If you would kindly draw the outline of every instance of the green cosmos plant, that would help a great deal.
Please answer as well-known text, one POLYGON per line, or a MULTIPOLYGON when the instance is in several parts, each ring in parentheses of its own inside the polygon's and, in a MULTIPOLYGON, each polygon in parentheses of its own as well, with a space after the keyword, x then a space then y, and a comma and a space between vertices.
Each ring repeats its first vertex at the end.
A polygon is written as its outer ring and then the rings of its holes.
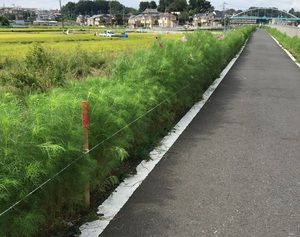
MULTIPOLYGON (((130 54, 126 52, 114 61, 109 68, 111 75, 88 77, 80 80, 66 81, 61 88, 28 93, 18 97, 10 93, 0 92, 0 204, 0 213, 18 201, 23 201, 0 218, 0 236, 37 236, 41 233, 50 234, 67 227, 68 220, 72 220, 84 209, 84 185, 90 179, 92 196, 97 195, 119 180, 115 173, 126 159, 147 159, 150 150, 154 148, 162 136, 169 132, 175 122, 193 103, 201 98, 202 92, 220 73, 237 50, 236 44, 241 46, 251 31, 250 27, 224 34, 224 39, 219 40, 209 32, 199 32, 185 35, 186 41, 174 41, 158 39, 163 47, 159 47, 157 40, 153 39, 150 49, 144 50, 139 49, 130 54), (83 155, 82 145, 84 141, 81 123, 81 100, 87 100, 89 105, 89 155, 83 155), (35 188, 39 188, 32 195, 26 196, 35 188), (41 188, 37 187, 48 180, 41 188)), ((37 48, 34 53, 46 58, 40 66, 47 73, 54 66, 46 60, 57 56, 37 48)), ((68 62, 73 66, 77 63, 75 57, 68 62)), ((58 57, 63 62, 62 58, 58 57)))

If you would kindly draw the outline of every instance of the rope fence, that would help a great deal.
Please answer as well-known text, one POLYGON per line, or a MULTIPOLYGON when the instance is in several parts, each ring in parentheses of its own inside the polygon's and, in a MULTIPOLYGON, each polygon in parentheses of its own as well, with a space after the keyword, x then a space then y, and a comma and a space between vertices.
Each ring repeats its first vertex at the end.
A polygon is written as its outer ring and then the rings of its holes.
POLYGON ((187 85, 180 89, 172 95, 167 98, 155 106, 150 109, 146 112, 135 119, 102 141, 90 149, 85 150, 80 156, 75 159, 70 163, 52 176, 52 177, 48 179, 40 185, 34 189, 25 196, 16 202, 8 208, 0 213, 0 217, 4 216, 7 213, 18 205, 26 199, 31 196, 36 192, 47 184, 66 170, 86 155, 88 154, 104 143, 117 135, 130 126, 150 113, 170 99, 189 86, 189 84, 187 84, 187 85))

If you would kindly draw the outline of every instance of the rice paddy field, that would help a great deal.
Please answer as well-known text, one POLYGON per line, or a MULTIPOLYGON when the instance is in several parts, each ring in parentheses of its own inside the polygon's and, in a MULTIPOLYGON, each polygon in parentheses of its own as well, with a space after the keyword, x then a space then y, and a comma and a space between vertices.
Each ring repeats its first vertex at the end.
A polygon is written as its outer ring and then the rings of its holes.
MULTIPOLYGON (((127 33, 129 38, 109 37, 99 36, 104 32, 105 28, 93 28, 87 27, 83 28, 65 29, 64 33, 60 27, 52 28, 47 27, 41 28, 24 28, 0 29, 0 81, 1 89, 7 91, 19 94, 25 92, 27 93, 35 91, 44 92, 49 89, 64 84, 66 80, 83 78, 89 75, 101 75, 109 73, 109 66, 120 54, 129 53, 137 49, 147 49, 158 40, 172 40, 179 41, 183 37, 183 33, 139 33, 133 32, 127 33), (66 33, 68 29, 69 34, 66 33)), ((115 34, 119 34, 125 30, 123 28, 113 29, 115 34)))
MULTIPOLYGON (((41 29, 38 30, 34 28, 32 29, 20 30, 0 31, 0 57, 24 57, 30 50, 34 44, 39 44, 43 47, 49 48, 55 51, 59 51, 65 53, 79 47, 82 49, 92 53, 96 51, 119 51, 137 48, 144 48, 149 46, 154 39, 154 33, 128 33, 129 37, 125 38, 94 36, 95 32, 101 33, 105 29, 95 29, 83 31, 81 30, 74 30, 72 34, 63 34, 62 31, 44 31, 41 29)), ((180 33, 173 34, 159 33, 158 36, 160 35, 164 38, 169 39, 180 39, 183 35, 180 33)), ((122 29, 113 31, 116 33, 121 33, 122 29)))

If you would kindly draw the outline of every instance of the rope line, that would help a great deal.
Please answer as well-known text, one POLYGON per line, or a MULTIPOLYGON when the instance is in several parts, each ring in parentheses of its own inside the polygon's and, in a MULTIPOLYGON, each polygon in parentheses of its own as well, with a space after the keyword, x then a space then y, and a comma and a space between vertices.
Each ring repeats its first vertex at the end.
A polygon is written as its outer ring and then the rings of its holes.
POLYGON ((44 182, 34 189, 29 193, 14 204, 2 212, 0 213, 0 217, 1 217, 8 212, 18 205, 26 199, 44 186, 52 180, 58 176, 84 156, 94 150, 101 145, 124 130, 137 121, 153 111, 154 110, 161 105, 184 89, 190 85, 188 84, 182 88, 152 108, 129 123, 114 133, 110 136, 99 143, 90 149, 86 151, 85 152, 59 171, 50 178, 44 182))

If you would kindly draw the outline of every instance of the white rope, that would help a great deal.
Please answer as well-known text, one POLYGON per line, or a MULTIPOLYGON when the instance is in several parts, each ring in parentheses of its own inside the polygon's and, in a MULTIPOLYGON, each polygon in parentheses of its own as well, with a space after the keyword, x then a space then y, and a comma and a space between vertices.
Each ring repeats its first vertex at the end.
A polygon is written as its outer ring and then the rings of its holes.
POLYGON ((151 112, 164 103, 169 99, 177 94, 184 89, 190 85, 188 84, 176 92, 172 95, 155 106, 149 110, 145 113, 135 119, 131 122, 126 125, 122 128, 117 131, 110 136, 99 143, 92 148, 86 151, 80 156, 74 160, 69 164, 62 169, 40 185, 33 190, 21 199, 1 213, 0 212, 0 217, 2 216, 29 197, 48 183, 67 169, 75 163, 85 155, 89 153, 110 139, 115 136, 128 127, 151 112))

